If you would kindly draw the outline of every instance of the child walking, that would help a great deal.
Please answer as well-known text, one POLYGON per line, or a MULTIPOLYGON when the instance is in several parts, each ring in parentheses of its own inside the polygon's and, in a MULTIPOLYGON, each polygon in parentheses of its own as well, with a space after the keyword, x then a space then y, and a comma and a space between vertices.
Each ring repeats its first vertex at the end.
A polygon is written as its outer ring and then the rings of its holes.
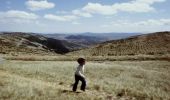
POLYGON ((73 86, 73 89, 71 90, 76 91, 77 89, 77 87, 79 80, 82 82, 80 90, 81 89, 83 91, 85 91, 86 86, 86 82, 84 74, 84 70, 85 60, 84 58, 78 58, 77 62, 79 63, 79 64, 76 69, 75 74, 75 82, 73 86))

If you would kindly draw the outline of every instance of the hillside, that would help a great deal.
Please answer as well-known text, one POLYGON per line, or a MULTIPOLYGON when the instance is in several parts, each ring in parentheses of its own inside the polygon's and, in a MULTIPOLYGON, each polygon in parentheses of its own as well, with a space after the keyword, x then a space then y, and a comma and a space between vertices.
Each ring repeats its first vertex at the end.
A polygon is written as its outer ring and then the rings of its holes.
POLYGON ((148 55, 161 54, 170 54, 170 32, 158 32, 154 33, 146 34, 134 36, 128 38, 117 40, 108 41, 101 44, 95 46, 91 48, 79 50, 80 51, 75 51, 68 54, 72 55, 81 55, 98 56, 113 56, 130 55, 135 55, 144 54, 148 55))
POLYGON ((44 36, 51 38, 57 39, 60 40, 64 40, 74 44, 76 44, 79 46, 74 48, 77 49, 89 47, 106 41, 119 39, 126 38, 132 36, 138 35, 142 33, 93 33, 87 32, 85 33, 75 33, 63 34, 65 33, 61 34, 57 33, 51 34, 44 34, 44 36))
POLYGON ((66 53, 74 49, 77 45, 72 43, 66 42, 68 41, 63 41, 51 38, 48 38, 44 36, 37 34, 31 33, 13 32, 4 32, 0 34, 0 53, 7 54, 12 53, 16 53, 39 54, 61 54, 66 53))

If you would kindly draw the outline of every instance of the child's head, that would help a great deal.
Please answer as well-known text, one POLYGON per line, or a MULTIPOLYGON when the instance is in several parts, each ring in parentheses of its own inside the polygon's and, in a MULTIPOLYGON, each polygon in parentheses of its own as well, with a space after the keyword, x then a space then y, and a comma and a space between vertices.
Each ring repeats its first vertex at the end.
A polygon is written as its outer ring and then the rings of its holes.
POLYGON ((85 63, 85 59, 83 58, 78 58, 77 61, 80 65, 84 65, 85 63))

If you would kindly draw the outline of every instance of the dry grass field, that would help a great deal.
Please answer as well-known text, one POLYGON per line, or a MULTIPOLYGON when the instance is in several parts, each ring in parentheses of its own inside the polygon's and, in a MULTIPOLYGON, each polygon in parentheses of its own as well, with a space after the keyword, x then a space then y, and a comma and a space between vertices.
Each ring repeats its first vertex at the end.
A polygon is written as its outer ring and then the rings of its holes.
POLYGON ((79 89, 77 93, 71 92, 72 85, 74 81, 74 67, 78 64, 74 61, 31 61, 11 60, 7 60, 0 63, 0 100, 170 100, 170 62, 166 61, 157 61, 159 60, 153 61, 88 61, 86 65, 85 73, 87 81, 87 91, 82 93, 79 89))
POLYGON ((137 36, 133 36, 128 38, 116 40, 108 41, 94 46, 90 48, 80 50, 68 53, 68 54, 73 55, 82 55, 82 54, 90 56, 122 56, 126 55, 130 56, 142 54, 147 55, 161 55, 170 54, 170 32, 155 32, 157 33, 145 34, 137 36))
POLYGON ((128 55, 122 56, 87 56, 81 55, 83 56, 63 55, 53 56, 43 55, 45 56, 39 55, 30 55, 26 54, 28 55, 21 55, 17 56, 9 55, 1 55, 4 59, 9 60, 15 60, 30 61, 76 61, 78 57, 83 57, 89 61, 142 61, 153 60, 157 60, 170 61, 170 54, 162 55, 140 55, 126 56, 128 55))

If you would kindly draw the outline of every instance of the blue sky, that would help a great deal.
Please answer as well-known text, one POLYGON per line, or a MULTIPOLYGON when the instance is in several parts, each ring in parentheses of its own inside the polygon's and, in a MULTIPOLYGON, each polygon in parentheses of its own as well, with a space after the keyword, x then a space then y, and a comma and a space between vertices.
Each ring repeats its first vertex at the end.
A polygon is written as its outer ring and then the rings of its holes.
POLYGON ((170 0, 1 0, 0 5, 0 31, 16 31, 27 32, 50 33, 64 33, 95 32, 100 33, 111 32, 145 32, 166 31, 170 31, 170 14, 168 10, 170 9, 170 0))

